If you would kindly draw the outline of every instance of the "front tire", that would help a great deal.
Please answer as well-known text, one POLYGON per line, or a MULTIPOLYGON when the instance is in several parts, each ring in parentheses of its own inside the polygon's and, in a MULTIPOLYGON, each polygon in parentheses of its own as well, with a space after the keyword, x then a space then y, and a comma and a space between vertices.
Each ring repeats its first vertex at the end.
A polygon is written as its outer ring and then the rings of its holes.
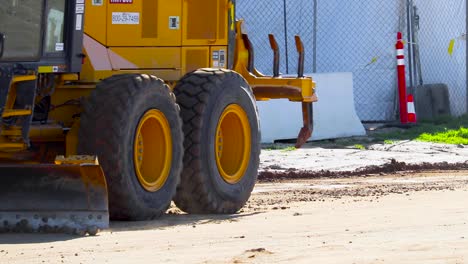
POLYGON ((111 219, 120 220, 146 220, 153 219, 163 214, 170 204, 180 178, 180 174, 182 167, 183 145, 183 137, 178 107, 174 96, 169 89, 161 80, 149 75, 127 74, 113 76, 99 83, 91 95, 81 116, 79 154, 97 155, 106 177, 109 193, 109 206, 111 219))
POLYGON ((178 103, 181 107, 181 114, 184 124, 185 143, 184 168, 174 201, 183 210, 190 213, 234 213, 244 206, 249 198, 257 179, 260 150, 260 136, 258 114, 253 93, 250 87, 242 76, 232 71, 209 69, 201 69, 187 75, 181 79, 174 90, 178 103))

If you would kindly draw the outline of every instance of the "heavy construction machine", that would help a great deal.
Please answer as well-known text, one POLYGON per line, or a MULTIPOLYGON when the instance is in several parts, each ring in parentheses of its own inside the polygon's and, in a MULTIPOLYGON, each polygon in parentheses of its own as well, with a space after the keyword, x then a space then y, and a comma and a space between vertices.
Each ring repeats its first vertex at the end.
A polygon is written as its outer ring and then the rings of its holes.
POLYGON ((146 220, 161 216, 173 200, 177 206, 189 213, 235 213, 247 202, 256 181, 260 150, 260 138, 258 113, 255 101, 283 98, 302 103, 304 126, 299 135, 298 146, 310 137, 312 129, 312 103, 317 100, 312 79, 303 76, 304 50, 301 39, 296 37, 299 71, 297 78, 282 78, 279 73, 279 48, 274 36, 269 35, 273 52, 274 76, 265 76, 255 69, 253 48, 247 34, 242 33, 242 21, 235 21, 235 2, 231 0, 3 0, 0 9, 0 229, 5 232, 69 232, 92 235, 109 226, 109 218, 121 220, 146 220))

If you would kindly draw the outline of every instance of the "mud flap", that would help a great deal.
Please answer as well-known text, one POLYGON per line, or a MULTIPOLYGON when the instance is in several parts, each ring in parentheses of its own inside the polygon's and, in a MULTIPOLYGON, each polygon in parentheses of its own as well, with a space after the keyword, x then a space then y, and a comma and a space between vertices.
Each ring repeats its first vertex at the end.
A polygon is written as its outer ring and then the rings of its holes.
POLYGON ((69 233, 81 235, 95 235, 98 231, 109 227, 108 198, 106 183, 102 168, 96 164, 80 164, 74 165, 70 164, 60 165, 0 165, 0 232, 47 232, 69 233))

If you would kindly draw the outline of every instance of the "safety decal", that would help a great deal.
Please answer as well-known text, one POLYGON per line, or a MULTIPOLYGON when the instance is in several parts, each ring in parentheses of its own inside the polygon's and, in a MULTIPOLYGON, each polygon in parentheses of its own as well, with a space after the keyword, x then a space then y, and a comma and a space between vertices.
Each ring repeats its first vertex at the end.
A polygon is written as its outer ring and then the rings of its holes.
POLYGON ((212 57, 213 63, 213 67, 218 68, 224 68, 226 65, 226 51, 224 50, 221 50, 217 51, 213 51, 212 57))
POLYGON ((225 50, 220 50, 219 55, 219 67, 223 68, 224 67, 226 66, 226 59, 225 52, 226 54, 225 50))
POLYGON ((92 3, 93 6, 102 6, 103 4, 103 0, 93 0, 92 3))
POLYGON ((212 59, 213 61, 213 67, 219 67, 219 51, 213 51, 212 59))
POLYGON ((64 51, 64 43, 56 43, 55 47, 55 51, 64 51))
POLYGON ((85 9, 84 4, 81 4, 77 3, 76 6, 76 14, 83 14, 85 9))
POLYGON ((82 29, 83 19, 83 15, 81 14, 77 14, 76 17, 76 26, 75 28, 77 31, 81 31, 82 29))
POLYGON ((180 28, 180 17, 178 16, 170 16, 169 19, 169 29, 176 30, 180 28))

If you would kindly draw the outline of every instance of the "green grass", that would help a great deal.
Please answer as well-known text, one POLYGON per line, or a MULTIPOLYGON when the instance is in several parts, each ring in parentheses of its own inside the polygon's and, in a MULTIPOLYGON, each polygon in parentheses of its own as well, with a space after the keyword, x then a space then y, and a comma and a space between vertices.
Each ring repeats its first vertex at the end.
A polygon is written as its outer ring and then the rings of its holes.
POLYGON ((281 151, 286 152, 294 151, 297 150, 296 147, 290 146, 292 147, 287 147, 281 150, 281 151))
POLYGON ((421 141, 438 143, 455 144, 459 144, 468 145, 468 128, 461 127, 458 129, 448 129, 444 132, 432 133, 424 133, 420 135, 417 139, 417 140, 421 141))
POLYGON ((384 139, 384 144, 389 145, 393 145, 395 142, 392 140, 390 140, 386 139, 385 141, 384 139))
POLYGON ((355 144, 354 147, 355 148, 360 150, 364 150, 367 148, 363 145, 359 144, 355 144))
POLYGON ((434 121, 430 122, 423 121, 418 123, 418 125, 405 130, 388 133, 377 134, 376 138, 385 142, 388 142, 396 140, 413 140, 427 142, 451 144, 459 144, 468 145, 468 114, 457 118, 449 117, 442 117, 434 121))
POLYGON ((262 148, 264 151, 268 151, 279 150, 283 152, 295 151, 296 149, 295 147, 287 144, 266 144, 262 146, 262 148))

